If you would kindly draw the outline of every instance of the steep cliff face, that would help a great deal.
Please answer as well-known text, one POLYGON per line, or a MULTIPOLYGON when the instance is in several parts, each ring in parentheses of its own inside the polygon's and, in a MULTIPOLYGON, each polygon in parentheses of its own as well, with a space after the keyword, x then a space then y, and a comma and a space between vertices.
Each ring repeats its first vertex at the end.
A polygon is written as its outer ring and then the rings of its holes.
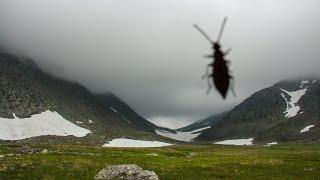
POLYGON ((31 70, 36 67, 28 65, 28 61, 21 62, 17 60, 17 58, 11 55, 7 54, 1 54, 0 57, 0 112, 0 116, 3 117, 13 118, 13 112, 19 117, 29 117, 33 114, 37 114, 51 108, 52 106, 49 101, 41 91, 41 90, 37 88, 36 83, 33 79, 34 76, 37 76, 31 70), (28 69, 29 66, 32 69, 28 69))

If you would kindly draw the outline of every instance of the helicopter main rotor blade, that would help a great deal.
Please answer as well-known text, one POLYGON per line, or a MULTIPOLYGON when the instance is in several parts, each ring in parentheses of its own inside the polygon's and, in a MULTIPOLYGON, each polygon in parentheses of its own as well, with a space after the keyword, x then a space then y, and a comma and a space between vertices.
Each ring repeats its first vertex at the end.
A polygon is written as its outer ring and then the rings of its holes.
POLYGON ((222 36, 223 31, 227 20, 227 17, 225 17, 222 24, 219 34, 217 41, 219 43, 222 36))
POLYGON ((194 27, 208 40, 212 45, 214 43, 210 38, 198 25, 194 24, 194 27))

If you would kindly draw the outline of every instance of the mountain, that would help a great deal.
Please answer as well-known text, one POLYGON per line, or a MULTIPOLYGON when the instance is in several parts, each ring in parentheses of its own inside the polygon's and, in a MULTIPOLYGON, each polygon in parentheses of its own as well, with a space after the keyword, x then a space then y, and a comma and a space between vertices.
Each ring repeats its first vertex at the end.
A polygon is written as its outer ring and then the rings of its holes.
POLYGON ((124 102, 112 93, 105 93, 103 94, 95 94, 96 98, 105 108, 114 112, 134 126, 137 129, 143 131, 154 133, 156 129, 165 129, 161 127, 159 127, 145 119, 138 114, 130 107, 124 102))
POLYGON ((201 141, 215 141, 228 139, 253 138, 256 143, 269 142, 282 142, 305 141, 318 141, 320 138, 320 82, 318 78, 312 78, 308 78, 282 81, 277 83, 272 86, 259 91, 255 93, 226 114, 224 118, 202 133, 197 139, 201 141))
POLYGON ((185 132, 193 131, 198 129, 203 128, 210 126, 212 126, 217 123, 217 122, 221 120, 226 116, 227 112, 223 112, 216 115, 213 115, 209 117, 202 120, 197 121, 191 124, 181 128, 175 130, 185 132))
POLYGON ((111 94, 95 95, 78 83, 68 81, 55 77, 44 72, 30 59, 22 58, 6 53, 0 53, 0 139, 5 140, 12 140, 35 141, 83 143, 92 144, 103 144, 108 140, 118 137, 122 137, 146 139, 164 139, 155 133, 155 129, 159 129, 157 126, 149 122, 140 116, 135 112, 125 103, 115 96, 111 94))

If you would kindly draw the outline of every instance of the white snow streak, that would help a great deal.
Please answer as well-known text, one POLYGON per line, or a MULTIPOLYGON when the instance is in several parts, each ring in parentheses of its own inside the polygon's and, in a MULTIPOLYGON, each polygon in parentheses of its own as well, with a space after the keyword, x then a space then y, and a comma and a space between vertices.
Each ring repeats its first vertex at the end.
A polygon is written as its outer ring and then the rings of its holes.
POLYGON ((103 145, 103 147, 160 147, 174 145, 172 144, 156 141, 151 141, 137 140, 122 138, 116 138, 118 139, 113 139, 113 140, 108 142, 108 143, 103 145))
POLYGON ((122 115, 121 115, 124 120, 125 120, 131 124, 132 122, 127 119, 127 118, 122 115))
POLYGON ((31 117, 27 118, 20 119, 14 115, 14 119, 0 117, 0 139, 5 140, 18 140, 32 137, 48 135, 65 136, 72 135, 78 137, 83 137, 92 132, 91 131, 78 126, 69 121, 65 119, 60 115, 56 112, 46 111, 40 114, 32 115, 31 117))
POLYGON ((309 125, 307 126, 300 131, 300 133, 303 133, 308 131, 316 125, 309 125))
POLYGON ((264 146, 267 146, 276 145, 278 143, 276 142, 272 142, 270 143, 266 143, 268 144, 264 146))
POLYGON ((156 133, 159 135, 173 139, 181 141, 185 141, 186 142, 191 141, 195 138, 199 136, 202 133, 199 131, 202 131, 211 127, 212 126, 207 126, 209 127, 206 127, 198 129, 188 132, 176 131, 176 134, 163 130, 156 130, 156 133))
POLYGON ((244 139, 234 139, 226 140, 218 142, 213 143, 215 144, 230 145, 252 145, 253 143, 252 141, 254 140, 253 136, 252 138, 244 139))
POLYGON ((93 123, 93 121, 89 119, 88 120, 89 123, 93 123))
POLYGON ((206 129, 211 128, 211 126, 207 126, 207 127, 200 128, 192 131, 188 133, 193 133, 191 134, 196 133, 197 133, 206 129))
MULTIPOLYGON (((287 91, 283 89, 280 88, 280 90, 284 92, 284 93, 282 93, 281 92, 281 96, 285 99, 286 103, 287 106, 286 111, 282 112, 285 114, 285 117, 290 118, 296 116, 297 114, 300 110, 300 106, 297 105, 297 103, 302 96, 306 93, 307 89, 307 88, 302 89, 295 91, 287 91), (284 94, 285 92, 290 98, 288 99, 284 94)), ((304 86, 303 85, 303 82, 302 80, 300 87, 304 86)))
POLYGON ((83 124, 85 122, 79 121, 74 121, 79 124, 83 124))
POLYGON ((110 110, 111 110, 116 113, 118 113, 118 111, 111 107, 110 110))

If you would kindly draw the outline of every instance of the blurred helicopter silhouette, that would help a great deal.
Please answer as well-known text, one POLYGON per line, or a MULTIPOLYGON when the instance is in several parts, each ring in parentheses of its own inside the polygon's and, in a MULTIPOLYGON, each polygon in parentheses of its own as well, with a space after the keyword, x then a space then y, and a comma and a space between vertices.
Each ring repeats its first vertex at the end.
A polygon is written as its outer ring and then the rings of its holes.
MULTIPOLYGON (((213 59, 212 63, 208 64, 204 75, 202 78, 206 78, 208 83, 208 87, 207 94, 209 93, 212 87, 210 80, 211 77, 215 86, 224 99, 226 98, 227 92, 229 88, 231 78, 233 81, 233 77, 229 74, 229 70, 228 66, 230 62, 229 61, 225 59, 225 57, 231 50, 232 49, 228 49, 226 52, 222 52, 220 42, 222 35, 227 19, 225 16, 216 42, 213 41, 199 26, 195 24, 194 27, 209 41, 212 46, 213 52, 213 54, 205 56, 205 57, 213 59), (209 75, 209 68, 211 67, 212 71, 209 75)), ((235 93, 232 86, 231 90, 235 96, 235 93)))

